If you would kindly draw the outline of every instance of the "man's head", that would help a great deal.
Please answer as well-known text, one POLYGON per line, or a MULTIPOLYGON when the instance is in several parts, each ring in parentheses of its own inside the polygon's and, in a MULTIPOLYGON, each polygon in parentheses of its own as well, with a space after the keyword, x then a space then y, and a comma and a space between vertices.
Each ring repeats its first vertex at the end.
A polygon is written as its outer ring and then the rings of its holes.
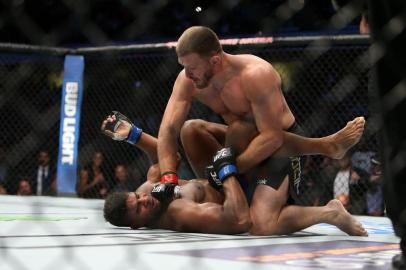
POLYGON ((41 150, 38 155, 38 164, 41 166, 45 166, 49 165, 50 161, 50 155, 48 151, 46 150, 41 150))
POLYGON ((92 159, 93 165, 98 166, 96 167, 100 167, 102 164, 104 160, 104 156, 102 152, 97 151, 97 152, 94 153, 92 159))
POLYGON ((149 194, 142 192, 114 192, 107 197, 104 204, 104 219, 113 225, 121 227, 130 227, 134 229, 147 226, 151 224, 158 219, 162 212, 162 208, 160 202, 149 194))
POLYGON ((222 47, 216 34, 209 28, 201 26, 195 26, 186 29, 178 40, 176 50, 178 58, 178 62, 185 68, 186 76, 193 81, 196 87, 201 89, 207 87, 210 80, 213 76, 215 67, 221 62, 222 47))
POLYGON ((125 165, 122 164, 118 164, 115 168, 115 177, 117 181, 121 183, 127 181, 128 175, 127 169, 126 169, 125 165))
POLYGON ((26 178, 21 178, 21 180, 19 182, 17 194, 19 195, 26 196, 32 195, 32 190, 31 185, 28 179, 26 178))

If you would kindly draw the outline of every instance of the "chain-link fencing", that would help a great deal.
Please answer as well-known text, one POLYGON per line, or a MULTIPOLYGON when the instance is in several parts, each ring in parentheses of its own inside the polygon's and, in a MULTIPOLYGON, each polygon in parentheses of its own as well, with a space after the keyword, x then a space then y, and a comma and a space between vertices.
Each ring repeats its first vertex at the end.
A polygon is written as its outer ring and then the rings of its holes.
MULTIPOLYGON (((161 119, 174 82, 181 67, 177 62, 176 55, 170 43, 141 46, 124 46, 96 48, 86 48, 74 50, 30 48, 30 53, 25 53, 21 47, 17 53, 2 53, 0 60, 2 72, 2 107, 1 122, 4 123, 2 145, 6 154, 10 172, 4 184, 8 193, 19 194, 19 184, 24 177, 30 183, 35 182, 35 168, 39 161, 41 152, 48 152, 51 158, 51 164, 55 164, 58 148, 58 136, 63 65, 63 55, 69 52, 85 56, 84 91, 80 128, 78 181, 91 182, 94 174, 91 169, 92 164, 99 163, 103 179, 102 184, 78 190, 78 196, 89 198, 103 198, 118 187, 134 189, 144 181, 150 164, 145 154, 131 145, 114 141, 100 133, 101 121, 115 109, 125 114, 147 133, 157 136, 161 119), (124 180, 128 185, 117 185, 124 180)), ((257 39, 223 40, 225 51, 232 53, 247 53, 257 55, 272 63, 282 77, 284 94, 297 120, 303 127, 309 137, 319 137, 331 134, 345 126, 347 122, 358 116, 366 116, 367 122, 365 134, 359 143, 351 150, 352 162, 337 161, 321 156, 309 157, 303 170, 304 176, 303 185, 305 194, 302 203, 306 205, 323 205, 329 200, 342 194, 347 195, 349 210, 359 214, 368 214, 368 193, 380 183, 372 180, 373 170, 372 157, 376 160, 377 144, 376 136, 377 124, 371 115, 368 98, 368 90, 371 86, 371 73, 368 59, 370 43, 366 36, 343 36, 292 38, 257 39), (341 167, 345 172, 338 175, 341 167)), ((188 119, 198 118, 221 123, 222 119, 202 104, 194 103, 188 119)), ((181 178, 190 179, 194 176, 184 156, 180 171, 181 178)), ((46 193, 55 194, 55 186, 51 186, 46 193)), ((31 193, 36 193, 34 183, 31 193)))

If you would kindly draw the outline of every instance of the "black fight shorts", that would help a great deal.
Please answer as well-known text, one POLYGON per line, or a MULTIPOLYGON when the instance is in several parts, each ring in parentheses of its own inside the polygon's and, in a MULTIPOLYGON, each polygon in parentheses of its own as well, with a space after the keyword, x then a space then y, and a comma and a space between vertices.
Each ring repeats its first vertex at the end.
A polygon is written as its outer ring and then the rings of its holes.
MULTIPOLYGON (((279 188, 286 176, 288 176, 289 182, 289 193, 288 204, 300 204, 302 167, 303 168, 306 157, 302 156, 303 157, 298 157, 280 158, 276 158, 270 157, 262 162, 258 168, 253 175, 254 179, 253 180, 255 187, 258 185, 268 185, 276 190, 279 188)), ((287 131, 299 135, 304 136, 304 132, 302 128, 295 122, 287 131)))

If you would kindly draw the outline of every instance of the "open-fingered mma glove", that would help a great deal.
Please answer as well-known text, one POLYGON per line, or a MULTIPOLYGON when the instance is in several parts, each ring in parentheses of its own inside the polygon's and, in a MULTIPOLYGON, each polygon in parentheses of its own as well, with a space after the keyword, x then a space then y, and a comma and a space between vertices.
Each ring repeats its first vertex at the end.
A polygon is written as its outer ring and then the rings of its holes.
POLYGON ((121 141, 125 141, 131 144, 136 144, 141 136, 142 130, 132 123, 130 119, 121 113, 117 111, 112 111, 113 115, 115 116, 115 120, 112 122, 107 122, 107 124, 101 128, 102 132, 106 135, 110 137, 114 140, 121 141))

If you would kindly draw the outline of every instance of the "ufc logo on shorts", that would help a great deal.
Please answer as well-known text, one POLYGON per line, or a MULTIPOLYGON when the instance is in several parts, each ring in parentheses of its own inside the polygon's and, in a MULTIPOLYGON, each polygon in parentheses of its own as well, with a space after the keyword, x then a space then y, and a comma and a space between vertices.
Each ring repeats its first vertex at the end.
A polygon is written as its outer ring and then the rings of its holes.
POLYGON ((258 184, 256 185, 267 185, 268 181, 269 180, 265 178, 263 179, 258 179, 256 183, 258 184))

